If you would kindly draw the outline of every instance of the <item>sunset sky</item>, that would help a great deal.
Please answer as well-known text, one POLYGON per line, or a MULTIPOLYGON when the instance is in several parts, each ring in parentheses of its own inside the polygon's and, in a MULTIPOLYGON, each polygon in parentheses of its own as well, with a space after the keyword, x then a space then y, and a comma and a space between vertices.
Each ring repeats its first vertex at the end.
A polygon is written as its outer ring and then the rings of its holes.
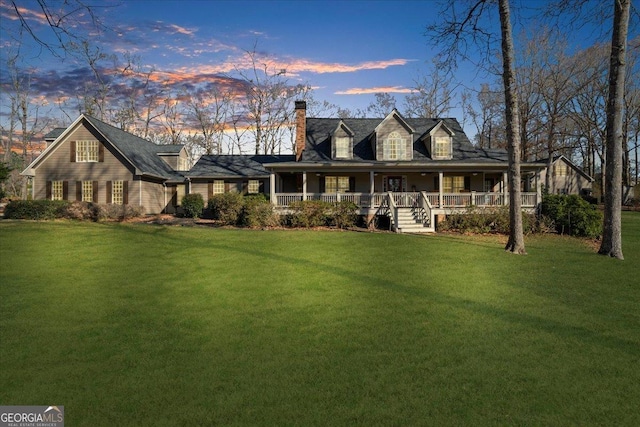
MULTIPOLYGON (((176 82, 198 82, 240 69, 246 64, 245 52, 255 48, 271 60, 275 67, 287 70, 286 76, 290 83, 306 83, 315 88, 314 99, 327 101, 349 109, 364 108, 373 100, 375 92, 388 92, 395 95, 400 106, 404 94, 409 92, 414 80, 428 71, 429 63, 438 50, 428 44, 425 27, 437 20, 438 5, 432 1, 206 1, 134 0, 130 1, 90 1, 106 29, 91 40, 106 53, 132 53, 139 57, 142 64, 155 67, 155 78, 162 79, 168 84, 176 82)), ((82 77, 82 72, 72 60, 56 58, 25 37, 21 52, 22 66, 30 66, 37 82, 34 88, 44 99, 65 91, 65 81, 82 77)), ((32 0, 18 0, 23 15, 43 39, 51 37, 41 19, 37 2, 32 0)), ((459 69, 456 76, 464 87, 472 88, 496 79, 466 64, 459 69)), ((599 37, 604 40, 603 32, 596 27, 577 31, 570 41, 574 47, 584 47, 599 37)), ((521 15, 530 15, 541 3, 534 0, 513 0, 513 8, 521 15)), ((9 0, 0 0, 3 28, 17 24, 9 0)), ((9 40, 5 33, 2 37, 2 70, 5 75, 9 40)), ((459 109, 453 109, 450 115, 462 120, 459 109)), ((489 23, 497 29, 499 25, 496 14, 489 23)), ((519 31, 524 27, 517 21, 513 31, 519 31)))

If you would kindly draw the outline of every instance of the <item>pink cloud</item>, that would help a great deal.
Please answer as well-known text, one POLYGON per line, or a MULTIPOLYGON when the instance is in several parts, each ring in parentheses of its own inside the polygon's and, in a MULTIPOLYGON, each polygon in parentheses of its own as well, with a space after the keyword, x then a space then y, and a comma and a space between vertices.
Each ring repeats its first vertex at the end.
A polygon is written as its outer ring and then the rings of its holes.
POLYGON ((380 86, 382 87, 362 88, 351 88, 344 91, 338 91, 333 94, 340 95, 359 95, 381 93, 411 93, 411 89, 398 86, 380 86))

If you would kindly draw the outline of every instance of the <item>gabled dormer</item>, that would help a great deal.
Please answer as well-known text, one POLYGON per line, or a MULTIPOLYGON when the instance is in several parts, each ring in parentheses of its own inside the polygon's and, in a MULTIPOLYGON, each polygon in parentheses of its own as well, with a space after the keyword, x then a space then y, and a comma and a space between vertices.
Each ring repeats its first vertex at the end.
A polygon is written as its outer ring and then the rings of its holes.
POLYGON ((453 138, 455 134, 444 122, 443 120, 440 120, 425 136, 423 140, 427 149, 430 153, 433 160, 451 160, 453 156, 453 138))
POLYGON ((377 161, 408 161, 413 159, 413 140, 415 131, 400 114, 395 108, 375 129, 371 138, 373 150, 377 161))
POLYGON ((339 124, 331 134, 331 151, 332 159, 336 160, 347 159, 353 159, 353 145, 354 133, 341 119, 339 124))

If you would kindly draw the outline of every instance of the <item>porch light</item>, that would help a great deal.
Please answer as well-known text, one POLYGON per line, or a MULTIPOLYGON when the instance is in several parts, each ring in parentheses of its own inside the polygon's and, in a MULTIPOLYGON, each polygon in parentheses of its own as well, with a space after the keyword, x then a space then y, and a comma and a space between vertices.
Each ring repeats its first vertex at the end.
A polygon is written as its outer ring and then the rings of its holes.
POLYGON ((427 173, 423 172, 422 171, 421 176, 425 176, 426 174, 427 173))

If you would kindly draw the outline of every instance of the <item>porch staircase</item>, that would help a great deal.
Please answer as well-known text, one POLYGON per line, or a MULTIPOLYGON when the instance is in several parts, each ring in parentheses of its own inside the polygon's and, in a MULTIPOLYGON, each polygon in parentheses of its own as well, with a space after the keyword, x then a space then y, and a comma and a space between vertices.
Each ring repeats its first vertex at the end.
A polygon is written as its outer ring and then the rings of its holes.
POLYGON ((422 221, 414 208, 405 207, 403 208, 398 208, 398 223, 396 226, 397 232, 402 233, 424 233, 435 232, 435 229, 433 225, 433 218, 430 218, 427 223, 422 221))

